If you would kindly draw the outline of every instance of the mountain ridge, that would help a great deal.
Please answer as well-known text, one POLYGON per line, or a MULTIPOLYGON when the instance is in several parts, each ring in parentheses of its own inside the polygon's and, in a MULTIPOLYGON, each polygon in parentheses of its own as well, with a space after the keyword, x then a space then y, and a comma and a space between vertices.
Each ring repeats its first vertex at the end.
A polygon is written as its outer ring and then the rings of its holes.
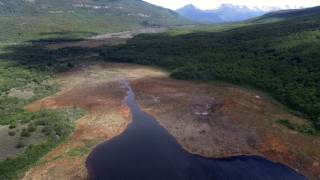
POLYGON ((282 10, 278 11, 270 12, 262 16, 255 19, 254 22, 260 22, 273 21, 299 17, 306 16, 318 15, 320 11, 320 6, 316 6, 314 7, 307 8, 301 9, 296 9, 282 10))
POLYGON ((252 9, 246 6, 241 6, 229 4, 221 4, 218 8, 209 10, 202 10, 198 8, 192 4, 188 4, 188 5, 176 10, 180 15, 193 21, 204 23, 216 23, 235 22, 240 21, 248 19, 255 17, 260 16, 266 13, 265 11, 258 9, 252 9))

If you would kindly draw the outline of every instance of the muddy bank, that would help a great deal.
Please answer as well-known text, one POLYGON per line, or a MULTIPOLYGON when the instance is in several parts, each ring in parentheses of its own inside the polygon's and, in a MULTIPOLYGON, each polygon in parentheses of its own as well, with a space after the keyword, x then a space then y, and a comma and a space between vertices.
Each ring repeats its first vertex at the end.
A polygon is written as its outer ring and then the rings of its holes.
POLYGON ((297 173, 293 170, 281 164, 271 162, 263 158, 254 156, 244 156, 218 159, 210 158, 206 158, 188 153, 177 142, 154 118, 141 110, 139 106, 135 101, 135 95, 128 83, 124 80, 124 85, 128 90, 128 95, 126 98, 126 102, 131 111, 132 121, 126 130, 120 135, 97 146, 90 154, 87 159, 86 164, 89 174, 89 179, 94 180, 104 179, 117 180, 129 179, 132 180, 146 180, 150 179, 155 180, 197 180, 202 179, 207 180, 226 179, 245 180, 249 179, 280 180, 305 180, 305 177, 297 173))
POLYGON ((287 119, 301 124, 305 121, 287 112, 281 106, 272 102, 269 97, 259 93, 234 86, 225 84, 208 85, 201 83, 194 83, 174 80, 166 78, 161 78, 157 79, 150 79, 136 80, 131 83, 133 88, 137 95, 137 100, 144 110, 156 118, 160 123, 164 127, 172 134, 185 149, 192 153, 208 157, 226 157, 244 155, 257 155, 265 157, 275 162, 279 162, 288 165, 292 168, 312 179, 316 179, 320 178, 320 153, 319 155, 320 142, 319 138, 305 135, 292 131, 276 123, 277 119, 287 119))

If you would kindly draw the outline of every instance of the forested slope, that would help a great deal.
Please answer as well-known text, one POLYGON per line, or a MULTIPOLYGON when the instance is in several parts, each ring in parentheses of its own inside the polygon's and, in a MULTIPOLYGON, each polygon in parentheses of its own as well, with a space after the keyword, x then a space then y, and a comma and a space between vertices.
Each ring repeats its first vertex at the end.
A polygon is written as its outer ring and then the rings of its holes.
POLYGON ((128 44, 116 47, 108 48, 104 48, 101 52, 106 59, 111 59, 118 62, 130 62, 144 64, 157 65, 171 70, 173 77, 181 79, 208 80, 223 80, 239 84, 249 85, 267 91, 280 101, 293 109, 301 112, 308 117, 316 128, 320 130, 320 12, 311 14, 303 15, 272 23, 264 24, 254 24, 220 32, 198 32, 182 35, 175 36, 169 33, 154 35, 141 35, 128 42, 128 44))

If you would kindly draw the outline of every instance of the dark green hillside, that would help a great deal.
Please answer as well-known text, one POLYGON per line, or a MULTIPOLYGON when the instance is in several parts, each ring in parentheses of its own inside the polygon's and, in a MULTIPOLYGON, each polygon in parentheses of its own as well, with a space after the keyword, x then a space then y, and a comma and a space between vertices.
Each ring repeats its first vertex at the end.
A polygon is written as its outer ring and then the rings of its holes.
POLYGON ((305 9, 301 9, 285 10, 273 12, 266 14, 260 17, 252 21, 254 22, 263 22, 275 20, 281 20, 289 18, 293 18, 297 17, 306 16, 316 15, 320 13, 320 6, 316 6, 318 7, 314 7, 305 9))
POLYGON ((270 93, 278 100, 294 109, 303 113, 312 121, 314 126, 320 129, 320 12, 316 14, 307 15, 273 23, 264 24, 250 25, 220 32, 199 32, 175 36, 169 33, 154 35, 142 35, 135 38, 126 45, 110 48, 105 48, 101 53, 108 59, 113 59, 114 61, 156 65, 172 70, 172 76, 181 79, 208 80, 224 80, 235 83, 254 86, 270 93))
POLYGON ((182 18, 173 11, 167 9, 152 5, 140 0, 53 0, 0 0, 0 42, 12 42, 49 37, 51 36, 44 36, 43 33, 61 32, 65 31, 72 32, 84 32, 72 34, 73 36, 80 37, 85 37, 89 33, 98 33, 115 32, 133 29, 143 28, 157 26, 168 26, 185 24, 189 22, 182 18), (39 37, 39 33, 42 33, 42 37, 39 37))

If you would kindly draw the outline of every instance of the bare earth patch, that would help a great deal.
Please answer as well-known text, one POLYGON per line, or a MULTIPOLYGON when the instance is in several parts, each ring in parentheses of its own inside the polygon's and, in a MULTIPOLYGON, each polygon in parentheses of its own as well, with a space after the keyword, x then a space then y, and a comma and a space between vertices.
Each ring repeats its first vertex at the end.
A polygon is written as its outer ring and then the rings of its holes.
POLYGON ((20 125, 20 126, 10 130, 9 126, 0 126, 0 160, 5 160, 6 158, 10 158, 15 157, 25 151, 29 145, 40 143, 43 141, 45 141, 47 137, 41 133, 41 132, 40 128, 35 131, 37 132, 32 133, 30 137, 21 137, 20 133, 21 133, 22 129, 28 127, 25 125, 20 125), (9 133, 15 133, 13 134, 9 135, 11 134, 9 133))
POLYGON ((65 42, 53 44, 48 45, 47 48, 52 50, 62 48, 79 47, 92 48, 107 45, 109 46, 122 44, 126 43, 127 40, 132 38, 136 35, 144 33, 149 33, 147 34, 154 33, 158 33, 163 32, 167 30, 166 28, 145 28, 147 29, 142 29, 134 31, 129 31, 114 33, 110 33, 104 34, 89 38, 85 40, 73 42, 65 42))
POLYGON ((9 91, 9 92, 8 96, 10 97, 14 97, 20 99, 29 99, 33 97, 34 96, 34 92, 31 90, 21 90, 13 88, 9 91))
POLYGON ((241 155, 258 155, 263 156, 273 161, 285 164, 299 171, 311 179, 316 179, 320 177, 320 156, 319 152, 320 144, 320 138, 305 135, 291 131, 279 125, 275 121, 279 119, 288 119, 302 124, 304 120, 287 112, 280 106, 274 103, 265 95, 235 86, 223 84, 207 84, 173 80, 168 77, 166 73, 160 70, 136 65, 103 63, 91 62, 80 65, 69 72, 59 75, 57 81, 62 87, 61 91, 54 96, 30 104, 27 109, 31 111, 36 111, 44 108, 79 107, 87 110, 87 115, 76 122, 76 129, 70 138, 43 158, 40 163, 28 172, 23 179, 85 179, 87 175, 85 165, 86 157, 95 146, 122 133, 130 122, 130 114, 128 108, 122 103, 127 91, 121 86, 120 81, 124 79, 128 80, 134 91, 138 102, 143 109, 157 119, 163 127, 167 129, 187 151, 209 157, 225 157, 241 155))

